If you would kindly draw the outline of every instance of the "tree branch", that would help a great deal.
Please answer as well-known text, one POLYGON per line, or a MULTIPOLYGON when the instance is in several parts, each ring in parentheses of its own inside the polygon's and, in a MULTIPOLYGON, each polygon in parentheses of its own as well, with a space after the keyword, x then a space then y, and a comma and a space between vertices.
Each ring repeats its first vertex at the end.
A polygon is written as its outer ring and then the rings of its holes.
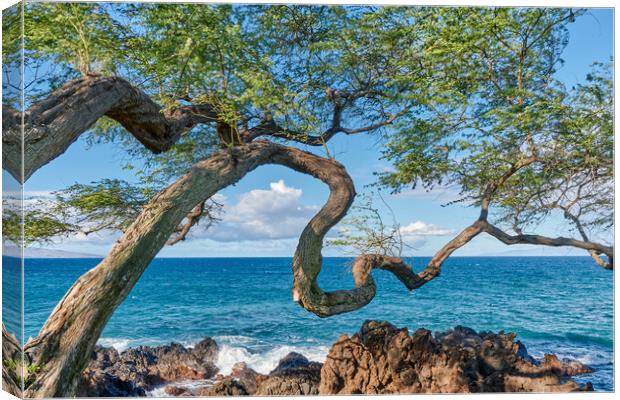
POLYGON ((340 120, 335 118, 336 123, 319 135, 308 135, 302 132, 283 128, 279 125, 270 117, 266 118, 256 126, 240 133, 245 142, 250 142, 255 139, 262 136, 266 136, 285 139, 312 146, 323 146, 338 133, 344 133, 348 135, 369 132, 390 125, 398 118, 406 114, 411 108, 407 107, 397 113, 387 116, 385 120, 374 123, 363 127, 355 128, 349 128, 340 126, 340 120))
POLYGON ((175 230, 176 236, 168 241, 166 245, 173 245, 185 240, 191 228, 199 223, 203 218, 207 217, 207 222, 206 229, 207 229, 216 222, 220 220, 215 214, 223 205, 212 199, 209 199, 201 202, 191 211, 187 214, 185 218, 187 221, 175 230))
POLYGON ((606 254, 613 254, 613 248, 596 243, 563 237, 552 238, 544 236, 530 234, 510 235, 490 223, 486 223, 484 227, 484 231, 507 245, 522 244, 529 244, 551 246, 555 247, 566 246, 580 248, 586 250, 591 250, 606 254))
POLYGON ((118 122, 146 147, 156 153, 164 151, 177 142, 181 135, 199 123, 214 122, 217 118, 217 114, 211 105, 195 105, 164 109, 156 103, 145 93, 120 77, 109 77, 91 74, 68 82, 44 99, 32 105, 25 111, 23 131, 24 149, 23 181, 21 164, 22 138, 21 113, 13 108, 3 105, 3 168, 19 181, 24 182, 38 169, 63 153, 82 133, 91 128, 100 117, 107 116, 118 122))
MULTIPOLYGON (((186 132, 198 124, 220 122, 216 108, 209 104, 186 105, 170 108, 163 108, 142 91, 120 77, 110 77, 92 74, 68 82, 42 100, 29 107, 24 114, 24 127, 21 121, 22 114, 9 106, 3 105, 3 168, 19 181, 24 182, 38 169, 63 153, 83 133, 92 127, 99 118, 106 116, 117 121, 148 149, 156 153, 168 150, 186 132), (22 127, 24 161, 22 178, 22 127)), ((386 119, 364 127, 350 128, 341 126, 342 113, 346 106, 367 92, 342 93, 329 89, 325 94, 334 104, 331 126, 321 134, 314 136, 282 128, 268 116, 255 127, 239 132, 242 141, 248 143, 261 136, 287 139, 313 146, 322 146, 338 133, 353 134, 372 131, 388 125, 408 111, 408 107, 393 115, 387 115, 386 119)))
POLYGON ((191 228, 198 223, 203 213, 206 202, 206 200, 199 203, 191 212, 186 215, 187 222, 179 227, 176 231, 178 234, 177 236, 168 240, 167 245, 173 245, 181 241, 184 241, 191 228))
POLYGON ((344 167, 336 161, 324 158, 293 148, 266 141, 258 141, 223 150, 198 163, 186 174, 153 197, 123 234, 100 264, 80 277, 57 305, 36 338, 26 344, 25 351, 32 360, 43 367, 34 384, 27 389, 28 397, 70 397, 74 394, 77 383, 100 334, 114 311, 127 296, 151 261, 185 218, 196 206, 224 188, 235 183, 252 170, 264 164, 278 164, 312 176, 326 183, 331 190, 328 201, 309 223, 300 237, 293 261, 293 297, 306 309, 320 316, 326 316, 358 309, 368 303, 374 296, 376 288, 369 273, 373 267, 391 271, 409 288, 420 286, 420 280, 400 259, 373 255, 359 257, 354 268, 355 289, 324 293, 318 286, 316 279, 321 270, 322 262, 321 250, 324 236, 347 212, 355 195, 353 183, 344 167))

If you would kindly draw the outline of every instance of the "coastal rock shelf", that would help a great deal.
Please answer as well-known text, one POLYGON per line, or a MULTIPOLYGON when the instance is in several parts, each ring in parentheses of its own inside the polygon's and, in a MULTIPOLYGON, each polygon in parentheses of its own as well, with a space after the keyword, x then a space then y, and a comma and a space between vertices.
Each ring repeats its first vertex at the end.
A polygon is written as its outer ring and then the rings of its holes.
POLYGON ((173 343, 171 345, 156 347, 141 346, 128 349, 120 354, 113 348, 108 348, 97 346, 88 365, 78 388, 78 397, 125 397, 146 396, 147 392, 159 386, 172 382, 187 380, 203 380, 213 377, 217 371, 215 364, 218 348, 214 340, 206 337, 190 350, 179 344, 173 343))
POLYGON ((555 355, 546 355, 542 362, 537 362, 528 355, 524 345, 516 341, 514 333, 477 333, 472 329, 461 327, 433 336, 429 330, 418 329, 411 336, 406 329, 398 329, 386 322, 366 321, 359 332, 351 337, 343 336, 333 345, 322 368, 320 394, 358 394, 432 393, 513 392, 563 392, 593 389, 590 384, 581 386, 570 380, 563 382, 563 378, 570 374, 592 372, 590 368, 575 361, 560 361, 555 355))
POLYGON ((205 338, 190 350, 178 344, 156 347, 142 346, 126 350, 120 354, 113 348, 97 347, 80 383, 78 396, 144 396, 148 395, 191 396, 292 395, 343 394, 451 393, 490 392, 567 392, 593 389, 591 384, 579 385, 566 377, 593 372, 590 368, 574 360, 559 360, 555 355, 545 355, 543 360, 538 361, 529 356, 523 344, 515 340, 516 334, 478 332, 464 327, 457 327, 452 330, 434 335, 428 330, 418 329, 410 335, 407 329, 399 329, 387 322, 366 321, 354 336, 343 335, 333 345, 324 363, 310 362, 301 354, 291 353, 281 360, 275 369, 266 375, 258 373, 243 363, 236 364, 228 376, 219 375, 216 365, 218 346, 211 338, 205 338))

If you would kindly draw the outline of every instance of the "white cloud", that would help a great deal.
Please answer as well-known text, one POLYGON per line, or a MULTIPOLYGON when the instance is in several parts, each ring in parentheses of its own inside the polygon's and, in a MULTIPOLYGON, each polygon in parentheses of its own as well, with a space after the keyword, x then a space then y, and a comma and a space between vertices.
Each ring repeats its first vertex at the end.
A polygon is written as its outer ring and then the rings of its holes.
POLYGON ((404 237, 419 236, 444 236, 452 234, 455 230, 440 227, 432 224, 426 223, 422 221, 415 221, 405 226, 401 227, 401 233, 404 237))
POLYGON ((440 227, 432 224, 421 221, 416 221, 400 228, 402 238, 406 245, 414 249, 418 249, 426 244, 429 237, 434 237, 452 235, 455 230, 440 227))
POLYGON ((302 190, 287 186, 282 179, 277 182, 271 182, 269 190, 256 189, 239 195, 237 204, 224 204, 222 221, 205 232, 196 233, 200 236, 223 242, 250 240, 279 239, 294 238, 298 237, 305 226, 318 210, 319 206, 306 206, 301 204, 302 190))
MULTIPOLYGON (((271 183, 269 190, 259 189, 253 190, 238 195, 235 202, 218 193, 213 199, 223 204, 222 220, 206 230, 201 223, 191 230, 187 244, 192 243, 194 247, 206 239, 211 243, 220 243, 221 250, 230 251, 229 247, 241 248, 264 247, 265 252, 284 251, 282 247, 293 248, 302 230, 319 209, 319 206, 310 206, 301 204, 303 190, 285 185, 283 180, 271 183)), ((111 246, 122 233, 106 230, 88 235, 79 233, 58 239, 58 243, 43 245, 50 248, 60 247, 70 249, 85 245, 97 246, 98 254, 105 247, 111 246)), ((26 197, 34 205, 44 206, 52 197, 49 192, 29 192, 26 197)), ((185 247, 180 244, 174 247, 185 247)))

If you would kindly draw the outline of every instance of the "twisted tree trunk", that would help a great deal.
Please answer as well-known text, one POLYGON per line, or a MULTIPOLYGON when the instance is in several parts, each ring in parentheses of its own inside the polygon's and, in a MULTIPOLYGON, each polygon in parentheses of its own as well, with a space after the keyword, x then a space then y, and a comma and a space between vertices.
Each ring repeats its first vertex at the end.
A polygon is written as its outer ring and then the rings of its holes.
MULTIPOLYGON (((508 244, 527 243, 557 246, 567 245, 613 255, 613 249, 565 238, 552 239, 534 235, 508 235, 487 223, 485 206, 478 221, 464 230, 439 251, 423 271, 417 274, 399 258, 377 255, 362 255, 355 260, 353 268, 354 289, 325 292, 318 286, 317 279, 322 266, 322 247, 325 234, 345 216, 355 196, 353 183, 343 166, 336 162, 296 149, 269 142, 258 141, 249 143, 235 142, 236 147, 225 149, 194 165, 192 170, 157 195, 151 200, 101 263, 78 279, 55 308, 37 337, 25 345, 26 360, 41 367, 35 380, 26 390, 27 397, 73 397, 78 381, 97 340, 114 311, 132 289, 148 265, 181 223, 196 206, 263 164, 280 164, 322 180, 330 187, 329 200, 302 231, 293 261, 293 298, 304 308, 322 317, 355 310, 369 303, 375 295, 376 287, 371 275, 374 268, 390 271, 410 290, 420 287, 440 274, 441 264, 456 250, 482 232, 487 232, 508 244)), ((186 106, 169 109, 163 109, 142 92, 121 78, 96 76, 87 76, 68 83, 44 100, 31 106, 24 114, 25 180, 36 170, 59 155, 100 117, 107 116, 116 120, 148 148, 156 152, 163 151, 175 143, 182 134, 199 123, 218 122, 216 113, 208 105, 186 106)), ((3 141, 4 168, 17 178, 21 176, 20 160, 16 159, 21 140, 21 114, 4 106, 3 141)), ((245 141, 259 135, 278 136, 278 131, 268 132, 264 123, 239 136, 245 141)))
POLYGON ((31 397, 73 397, 78 380, 105 325, 118 305, 124 300, 151 261, 164 245, 181 221, 197 204, 237 181, 259 165, 267 163, 276 151, 282 147, 263 142, 219 152, 208 159, 196 164, 192 170, 153 198, 100 264, 80 277, 58 304, 41 330, 37 338, 26 344, 25 352, 32 362, 42 366, 42 371, 37 377, 36 382, 27 389, 26 394, 31 397))
MULTIPOLYGON (((267 142, 258 142, 221 151, 204 161, 197 163, 190 172, 154 197, 101 263, 78 279, 56 307, 36 338, 26 345, 25 351, 29 360, 42 368, 34 384, 27 389, 27 395, 33 397, 73 396, 78 381, 97 340, 116 307, 124 300, 150 262, 164 245, 181 221, 197 204, 240 179, 259 165, 273 163, 285 165, 328 181, 332 190, 329 204, 344 204, 340 212, 345 213, 354 194, 353 185, 344 168, 338 163, 295 149, 267 142)), ((331 217, 340 218, 340 214, 331 217)))
POLYGON ((373 267, 390 271, 410 289, 420 286, 425 282, 398 258, 374 255, 363 255, 356 260, 354 270, 355 289, 323 293, 315 281, 322 267, 321 250, 325 233, 344 217, 355 196, 353 183, 343 166, 336 161, 327 159, 293 148, 262 141, 220 151, 208 159, 194 165, 191 171, 154 197, 101 263, 78 279, 56 307, 36 338, 26 345, 25 352, 29 361, 42 367, 34 384, 27 388, 26 394, 31 397, 68 397, 73 395, 80 376, 104 327, 116 308, 126 297, 151 261, 163 246, 185 216, 199 203, 212 196, 220 190, 236 182, 249 172, 263 164, 279 164, 310 175, 325 182, 330 187, 330 195, 327 202, 302 232, 293 262, 293 295, 295 300, 306 309, 320 316, 326 316, 353 310, 364 306, 374 297, 376 289, 370 273, 373 267))
MULTIPOLYGON (((356 262, 355 274, 356 290, 325 293, 319 289, 316 280, 321 267, 321 249, 324 234, 345 215, 355 196, 353 184, 345 169, 339 163, 298 150, 268 142, 238 143, 238 146, 220 152, 194 166, 191 171, 153 198, 101 263, 78 279, 55 308, 36 338, 27 343, 24 350, 27 363, 41 367, 34 383, 27 388, 26 395, 30 397, 72 396, 83 369, 105 325, 118 305, 124 300, 145 269, 181 222, 196 206, 262 164, 277 163, 311 175, 327 183, 331 191, 327 204, 308 225, 301 236, 294 263, 294 294, 301 305, 322 316, 349 311, 363 306, 371 300, 376 290, 369 272, 374 267, 390 270, 408 287, 413 287, 419 278, 398 259, 365 255, 356 262)), ((3 167, 21 182, 21 134, 24 133, 24 182, 38 169, 61 154, 102 116, 107 116, 117 121, 148 148, 155 152, 164 151, 177 141, 182 134, 199 123, 218 122, 216 113, 209 105, 185 106, 164 110, 144 93, 121 78, 89 75, 67 83, 43 100, 32 105, 24 114, 24 124, 18 111, 3 105, 3 167)), ((253 129, 263 135, 268 134, 262 124, 253 129)), ((246 139, 257 136, 251 130, 243 134, 246 139)))
POLYGON ((3 322, 2 327, 2 389, 15 396, 22 397, 23 391, 23 378, 25 375, 24 371, 25 367, 22 361, 22 351, 21 346, 16 337, 7 331, 3 322))
POLYGON ((23 136, 24 146, 24 176, 22 181, 21 172, 21 156, 22 126, 21 113, 3 104, 3 167, 16 179, 21 182, 26 181, 36 170, 62 154, 84 132, 93 126, 100 117, 107 116, 117 121, 147 148, 155 152, 165 151, 178 140, 183 133, 200 123, 212 122, 218 117, 210 105, 183 106, 169 109, 164 109, 143 92, 122 78, 96 75, 89 75, 68 82, 45 98, 29 107, 24 114, 23 136))

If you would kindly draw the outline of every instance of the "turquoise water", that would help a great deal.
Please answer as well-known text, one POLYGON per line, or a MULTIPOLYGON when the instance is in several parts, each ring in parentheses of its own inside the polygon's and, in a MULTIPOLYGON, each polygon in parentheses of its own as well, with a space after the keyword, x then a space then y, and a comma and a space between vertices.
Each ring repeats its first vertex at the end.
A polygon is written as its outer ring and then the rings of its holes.
MULTIPOLYGON (((330 345, 343 333, 354 334, 365 319, 384 319, 400 327, 445 330, 462 324, 478 330, 513 331, 536 358, 547 352, 578 359, 594 367, 596 372, 578 378, 579 381, 592 381, 596 390, 613 390, 613 273, 599 268, 588 257, 455 257, 446 261, 442 276, 411 294, 389 273, 380 270, 374 273, 378 288, 377 296, 369 306, 355 312, 322 319, 307 312, 292 301, 290 290, 292 277, 289 258, 195 258, 154 260, 127 299, 114 314, 103 333, 100 343, 123 348, 140 344, 161 344, 174 341, 190 345, 205 336, 214 337, 222 347, 218 364, 225 371, 237 361, 246 361, 261 372, 267 372, 290 350, 300 351, 312 359, 323 361, 330 345)), ((97 259, 30 259, 26 261, 25 300, 26 337, 35 335, 55 305, 76 278, 97 264, 97 259)), ((326 290, 353 287, 348 259, 327 258, 318 283, 326 290)), ((420 270, 427 258, 412 259, 415 270, 420 270)))

